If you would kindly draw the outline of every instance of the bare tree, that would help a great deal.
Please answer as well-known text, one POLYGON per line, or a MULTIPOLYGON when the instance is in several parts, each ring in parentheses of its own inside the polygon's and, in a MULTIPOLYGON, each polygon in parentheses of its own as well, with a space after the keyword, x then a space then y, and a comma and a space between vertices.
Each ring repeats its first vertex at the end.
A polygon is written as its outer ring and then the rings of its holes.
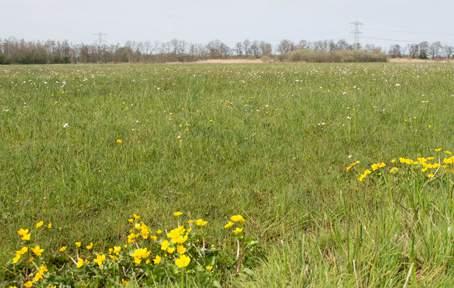
POLYGON ((430 45, 429 42, 425 41, 424 41, 418 44, 418 58, 423 59, 427 59, 429 54, 429 49, 430 45))
POLYGON ((437 41, 438 42, 434 42, 430 45, 429 52, 432 59, 436 59, 441 57, 441 55, 440 55, 442 51, 443 46, 442 46, 441 42, 437 41))
POLYGON ((285 55, 295 50, 295 45, 292 41, 288 40, 283 40, 279 43, 278 47, 278 51, 281 55, 285 55))
POLYGON ((454 47, 449 45, 444 45, 446 46, 443 46, 444 53, 447 59, 450 59, 454 53, 454 47))
POLYGON ((400 45, 399 44, 395 44, 391 46, 389 50, 389 55, 393 58, 398 58, 402 57, 402 50, 400 45))

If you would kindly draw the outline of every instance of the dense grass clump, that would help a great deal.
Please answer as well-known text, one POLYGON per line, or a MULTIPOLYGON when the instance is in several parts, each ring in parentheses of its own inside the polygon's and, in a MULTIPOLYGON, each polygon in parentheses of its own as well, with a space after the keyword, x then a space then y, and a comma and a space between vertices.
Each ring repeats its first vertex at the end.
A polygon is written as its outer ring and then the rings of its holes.
MULTIPOLYGON (((453 177, 447 165, 443 175, 433 171, 434 177, 416 173, 406 173, 395 179, 373 174, 358 182, 359 174, 371 164, 385 162, 390 167, 391 159, 424 157, 433 154, 435 148, 443 148, 439 153, 452 152, 454 148, 454 70, 450 64, 395 65, 397 64, 369 64, 191 65, 88 65, 8 67, 0 68, 0 241, 0 263, 9 264, 20 246, 16 229, 31 226, 41 219, 52 222, 55 230, 42 240, 42 249, 53 252, 66 243, 98 241, 96 246, 106 248, 125 240, 125 218, 137 212, 150 227, 172 227, 168 215, 177 210, 209 220, 211 228, 222 226, 230 215, 238 213, 248 219, 247 230, 252 239, 258 239, 266 257, 252 270, 222 274, 218 280, 225 286, 266 287, 379 287, 414 286, 447 287, 454 285, 453 177), (356 160, 362 162, 349 172, 344 168, 356 160)), ((223 242, 223 235, 208 227, 204 233, 216 241, 223 242)), ((4 268, 0 273, 0 284, 8 272, 4 268)), ((202 285, 193 279, 192 286, 202 285)))

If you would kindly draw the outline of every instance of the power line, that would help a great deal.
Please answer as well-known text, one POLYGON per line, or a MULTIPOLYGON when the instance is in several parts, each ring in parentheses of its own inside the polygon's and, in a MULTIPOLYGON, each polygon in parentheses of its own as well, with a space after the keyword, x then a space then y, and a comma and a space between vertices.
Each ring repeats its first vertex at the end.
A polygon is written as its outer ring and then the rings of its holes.
POLYGON ((381 32, 385 31, 393 33, 401 33, 419 35, 441 36, 444 36, 440 38, 453 37, 454 37, 454 34, 444 33, 445 32, 431 31, 424 31, 418 30, 420 31, 409 30, 411 29, 394 28, 382 26, 372 25, 368 25, 367 31, 368 30, 377 31, 381 32))
POLYGON ((364 37, 365 39, 376 40, 384 41, 395 42, 402 42, 413 43, 422 42, 420 41, 407 40, 397 39, 383 38, 375 37, 364 37))
MULTIPOLYGON (((395 39, 386 38, 374 37, 363 37, 366 39, 382 41, 388 42, 399 43, 420 44, 418 43, 425 42, 429 42, 427 41, 413 40, 395 39)), ((444 42, 446 43, 444 44, 451 45, 451 43, 444 42)))
POLYGON ((107 35, 108 34, 101 32, 99 32, 92 35, 98 36, 96 37, 98 38, 97 41, 99 43, 97 43, 100 48, 105 42, 105 38, 107 35))
POLYGON ((355 49, 359 49, 360 45, 360 35, 362 34, 361 29, 361 28, 364 24, 363 23, 358 21, 353 21, 355 22, 351 22, 354 28, 352 32, 353 33, 354 41, 353 46, 355 49))

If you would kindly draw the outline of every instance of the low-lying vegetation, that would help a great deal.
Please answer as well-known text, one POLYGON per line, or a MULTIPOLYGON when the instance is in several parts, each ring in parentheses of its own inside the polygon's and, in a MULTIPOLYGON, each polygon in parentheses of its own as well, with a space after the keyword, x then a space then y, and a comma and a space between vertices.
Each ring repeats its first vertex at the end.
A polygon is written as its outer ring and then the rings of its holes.
POLYGON ((258 253, 257 241, 247 239, 245 235, 245 218, 241 215, 233 215, 224 226, 225 239, 220 242, 206 233, 208 221, 201 218, 193 219, 185 219, 183 212, 177 211, 172 214, 176 219, 176 227, 168 229, 160 228, 153 230, 143 221, 140 215, 134 213, 128 220, 130 228, 122 243, 109 246, 101 242, 83 243, 79 241, 61 244, 58 249, 52 250, 48 244, 41 242, 43 234, 50 233, 55 230, 53 223, 46 223, 42 220, 36 222, 33 228, 20 228, 17 233, 21 243, 8 265, 4 284, 10 287, 69 287, 144 286, 148 287, 176 283, 182 287, 194 282, 205 287, 221 287, 220 280, 226 277, 229 270, 234 273, 241 273, 243 266, 249 267, 258 253))
POLYGON ((0 74, 0 287, 31 285, 37 288, 59 285, 90 287, 122 286, 201 287, 453 287, 454 217, 452 150, 454 142, 454 69, 448 64, 341 63, 337 64, 286 63, 267 65, 71 65, 1 66, 0 74), (182 237, 184 244, 172 243, 174 233, 182 237), (229 217, 240 214, 245 220, 243 225, 235 219, 229 217), (185 215, 170 216, 175 211, 183 211, 185 215), (141 218, 129 217, 136 212, 141 218))
POLYGON ((283 59, 294 62, 302 61, 305 62, 315 62, 319 63, 326 62, 347 62, 345 63, 354 62, 386 62, 387 58, 386 54, 380 51, 353 50, 328 51, 318 50, 301 49, 299 50, 293 51, 283 57, 283 59))

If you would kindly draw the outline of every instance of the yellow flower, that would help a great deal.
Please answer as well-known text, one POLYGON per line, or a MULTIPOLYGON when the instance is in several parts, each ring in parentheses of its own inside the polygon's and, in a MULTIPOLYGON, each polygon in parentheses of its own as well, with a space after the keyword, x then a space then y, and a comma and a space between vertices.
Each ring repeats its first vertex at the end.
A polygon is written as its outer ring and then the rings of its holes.
POLYGON ((119 257, 118 256, 110 255, 109 254, 109 258, 113 261, 115 262, 119 260, 119 257))
POLYGON ((234 222, 235 223, 244 223, 245 221, 245 220, 242 215, 233 215, 232 217, 231 215, 230 221, 234 222))
POLYGON ((86 247, 87 250, 92 250, 94 245, 91 241, 86 247))
POLYGON ((30 288, 33 287, 33 282, 31 281, 27 281, 24 283, 24 287, 26 288, 30 288))
POLYGON ((177 211, 173 213, 174 218, 175 217, 179 217, 183 215, 184 214, 180 211, 177 211))
POLYGON ((234 229, 232 233, 235 235, 239 235, 243 232, 243 228, 238 227, 234 229))
POLYGON ((379 162, 381 163, 375 163, 371 165, 372 172, 373 171, 375 171, 381 168, 387 167, 385 166, 387 165, 383 162, 379 162))
POLYGON ((358 161, 355 161, 350 164, 345 168, 346 172, 347 172, 351 171, 354 167, 360 163, 360 161, 356 160, 358 161))
POLYGON ((424 163, 422 164, 424 172, 428 170, 429 169, 437 169, 441 167, 441 164, 437 163, 424 163))
POLYGON ((190 264, 191 260, 187 255, 180 255, 179 257, 175 259, 175 265, 179 268, 184 268, 188 266, 190 264))
POLYGON ((168 247, 166 251, 168 252, 166 253, 173 254, 175 251, 175 247, 170 247, 169 248, 168 247))
POLYGON ((12 258, 12 262, 13 264, 17 264, 21 259, 22 256, 17 254, 16 253, 15 257, 12 258))
POLYGON ((429 178, 430 179, 435 177, 435 174, 431 173, 426 175, 428 179, 429 178))
POLYGON ((64 252, 67 250, 67 246, 63 246, 59 248, 59 252, 63 253, 64 252))
POLYGON ((23 247, 19 250, 15 252, 18 253, 21 255, 23 255, 28 252, 28 247, 24 247, 26 246, 23 247))
POLYGON ((162 259, 161 256, 158 255, 157 254, 153 260, 153 263, 156 265, 160 264, 162 259))
POLYGON ((31 239, 31 235, 29 229, 21 228, 17 231, 17 233, 21 239, 21 240, 25 241, 29 241, 31 239))
POLYGON ((52 223, 48 223, 47 227, 48 229, 52 229, 52 223))
POLYGON ((411 159, 407 158, 400 157, 399 160, 400 163, 408 165, 416 165, 417 163, 417 162, 411 159))
POLYGON ((41 228, 44 224, 44 221, 40 220, 42 221, 38 221, 35 225, 36 230, 37 229, 41 228))
POLYGON ((150 230, 148 226, 143 223, 142 222, 140 229, 140 233, 142 238, 144 239, 148 239, 150 232, 150 230))
POLYGON ((437 152, 441 152, 443 148, 441 147, 437 147, 439 148, 435 148, 434 151, 437 152))
POLYGON ((78 258, 76 265, 77 268, 80 268, 84 266, 85 264, 85 262, 83 258, 78 258))
POLYGON ((92 261, 95 263, 100 267, 102 267, 106 259, 106 256, 103 254, 98 254, 94 260, 92 261))
POLYGON ((373 172, 372 171, 368 169, 367 169, 359 176, 358 177, 358 181, 363 182, 367 177, 369 175, 373 172))
POLYGON ((399 170, 399 168, 395 167, 394 167, 390 169, 390 173, 393 174, 397 174, 399 170))
POLYGON ((117 139, 116 140, 116 144, 123 144, 123 140, 119 138, 117 139))
POLYGON ((166 251, 168 249, 169 245, 169 241, 167 240, 163 240, 161 243, 161 250, 166 251))
POLYGON ((128 235, 127 242, 129 244, 131 244, 135 242, 137 237, 137 234, 133 233, 131 233, 128 235))
POLYGON ((113 253, 117 255, 117 257, 120 253, 122 249, 121 246, 114 246, 113 251, 113 253))
POLYGON ((418 162, 421 164, 422 164, 426 163, 428 159, 427 159, 423 157, 417 157, 416 160, 418 162))
POLYGON ((44 251, 44 249, 43 249, 38 245, 37 245, 33 248, 31 248, 31 250, 33 253, 34 254, 39 257, 41 256, 44 251))
POLYGON ((182 244, 186 242, 188 238, 188 234, 184 234, 186 235, 181 235, 175 238, 172 238, 171 241, 178 244, 182 244))
POLYGON ((211 265, 207 265, 206 268, 207 271, 210 272, 213 270, 213 266, 211 265))
POLYGON ((34 276, 32 281, 35 283, 43 279, 44 278, 44 274, 49 271, 45 265, 41 265, 38 269, 38 270, 34 276))
POLYGON ((451 157, 443 159, 443 163, 447 165, 452 164, 450 165, 454 165, 454 156, 451 157))
POLYGON ((203 219, 200 218, 195 220, 195 224, 196 226, 203 227, 207 225, 208 223, 209 222, 203 219))
POLYGON ((187 235, 186 230, 183 226, 178 226, 177 228, 173 229, 168 233, 167 232, 167 237, 170 238, 172 243, 182 244, 187 241, 188 237, 188 233, 187 235))
POLYGON ((185 253, 187 249, 182 245, 177 245, 177 253, 179 254, 183 254, 185 253))
POLYGON ((22 248, 18 250, 15 252, 15 256, 12 260, 12 263, 15 264, 16 264, 21 260, 22 256, 28 252, 28 247, 22 247, 22 248))
POLYGON ((82 244, 81 242, 75 242, 75 246, 78 248, 80 248, 82 244))
POLYGON ((156 230, 156 234, 158 235, 162 234, 163 231, 161 229, 157 229, 159 230, 156 230))
POLYGON ((141 262, 149 257, 151 253, 147 248, 138 248, 133 251, 131 255, 134 259, 134 263, 137 265, 141 264, 141 262))
POLYGON ((224 229, 231 229, 229 228, 233 227, 234 223, 230 221, 229 221, 224 225, 224 229))

